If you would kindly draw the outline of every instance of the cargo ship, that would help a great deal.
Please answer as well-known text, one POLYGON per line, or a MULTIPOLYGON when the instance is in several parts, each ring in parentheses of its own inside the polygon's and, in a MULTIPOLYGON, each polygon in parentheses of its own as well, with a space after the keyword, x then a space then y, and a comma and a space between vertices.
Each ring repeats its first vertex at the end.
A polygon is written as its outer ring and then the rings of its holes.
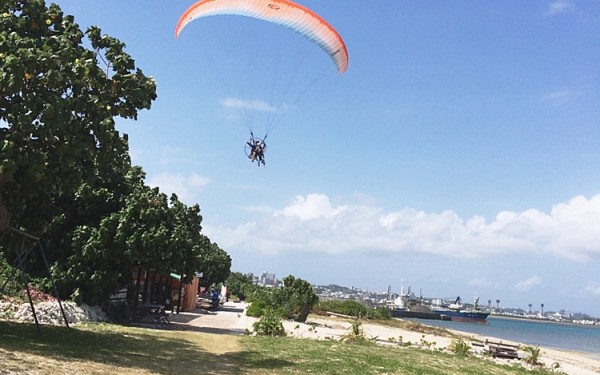
POLYGON ((478 297, 475 301, 473 307, 464 307, 461 302, 461 298, 457 297, 453 303, 446 303, 441 300, 436 300, 434 299, 429 307, 433 313, 448 317, 453 321, 464 322, 469 322, 487 324, 487 319, 489 312, 482 311, 478 307, 478 297))
POLYGON ((473 306, 463 306, 460 296, 455 299, 425 298, 422 296, 418 297, 411 292, 409 287, 406 294, 402 285, 400 295, 394 299, 387 302, 387 306, 390 310, 393 317, 398 318, 412 318, 421 319, 444 320, 479 323, 487 324, 487 319, 489 312, 482 311, 478 307, 478 298, 475 299, 473 306))

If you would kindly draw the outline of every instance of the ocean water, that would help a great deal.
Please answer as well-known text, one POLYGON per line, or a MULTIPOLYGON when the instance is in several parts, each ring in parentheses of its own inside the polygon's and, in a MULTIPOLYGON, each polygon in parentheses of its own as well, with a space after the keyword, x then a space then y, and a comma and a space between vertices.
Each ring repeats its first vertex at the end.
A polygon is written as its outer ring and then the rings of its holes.
POLYGON ((523 319, 497 318, 491 316, 487 318, 488 324, 467 323, 447 321, 427 320, 417 320, 422 324, 441 327, 495 338, 508 340, 530 345, 570 351, 584 352, 590 354, 596 359, 600 360, 600 326, 587 326, 575 324, 548 322, 523 319))

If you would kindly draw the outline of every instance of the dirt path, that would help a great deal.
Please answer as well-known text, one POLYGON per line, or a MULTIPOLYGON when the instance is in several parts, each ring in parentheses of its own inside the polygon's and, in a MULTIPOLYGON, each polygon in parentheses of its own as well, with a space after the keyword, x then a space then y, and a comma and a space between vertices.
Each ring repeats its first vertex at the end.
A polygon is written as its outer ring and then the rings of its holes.
POLYGON ((236 334, 244 334, 247 328, 251 330, 251 323, 255 320, 246 316, 245 312, 247 304, 240 302, 227 302, 215 311, 210 311, 198 308, 190 312, 183 312, 171 315, 170 320, 174 329, 187 330, 209 333, 236 334), (247 322, 250 318, 251 322, 247 322))

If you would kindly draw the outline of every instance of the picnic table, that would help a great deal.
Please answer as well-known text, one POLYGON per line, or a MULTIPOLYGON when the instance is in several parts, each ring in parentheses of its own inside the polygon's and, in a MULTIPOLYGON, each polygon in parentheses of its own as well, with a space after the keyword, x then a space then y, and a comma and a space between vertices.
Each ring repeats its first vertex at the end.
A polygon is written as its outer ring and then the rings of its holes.
POLYGON ((503 358, 518 359, 518 351, 519 345, 517 344, 504 342, 502 341, 497 341, 486 339, 484 343, 487 346, 486 351, 491 354, 493 358, 503 358))

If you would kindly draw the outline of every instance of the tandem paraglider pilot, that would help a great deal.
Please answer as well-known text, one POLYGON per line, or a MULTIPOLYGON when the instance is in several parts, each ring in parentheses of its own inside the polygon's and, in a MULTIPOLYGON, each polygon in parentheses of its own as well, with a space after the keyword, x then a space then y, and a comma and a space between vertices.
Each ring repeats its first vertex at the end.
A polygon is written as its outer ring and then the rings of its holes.
POLYGON ((253 161, 251 162, 258 161, 258 166, 262 165, 265 166, 264 154, 266 150, 266 144, 259 139, 255 139, 252 134, 251 140, 247 141, 247 145, 249 146, 250 150, 248 157, 253 161))

